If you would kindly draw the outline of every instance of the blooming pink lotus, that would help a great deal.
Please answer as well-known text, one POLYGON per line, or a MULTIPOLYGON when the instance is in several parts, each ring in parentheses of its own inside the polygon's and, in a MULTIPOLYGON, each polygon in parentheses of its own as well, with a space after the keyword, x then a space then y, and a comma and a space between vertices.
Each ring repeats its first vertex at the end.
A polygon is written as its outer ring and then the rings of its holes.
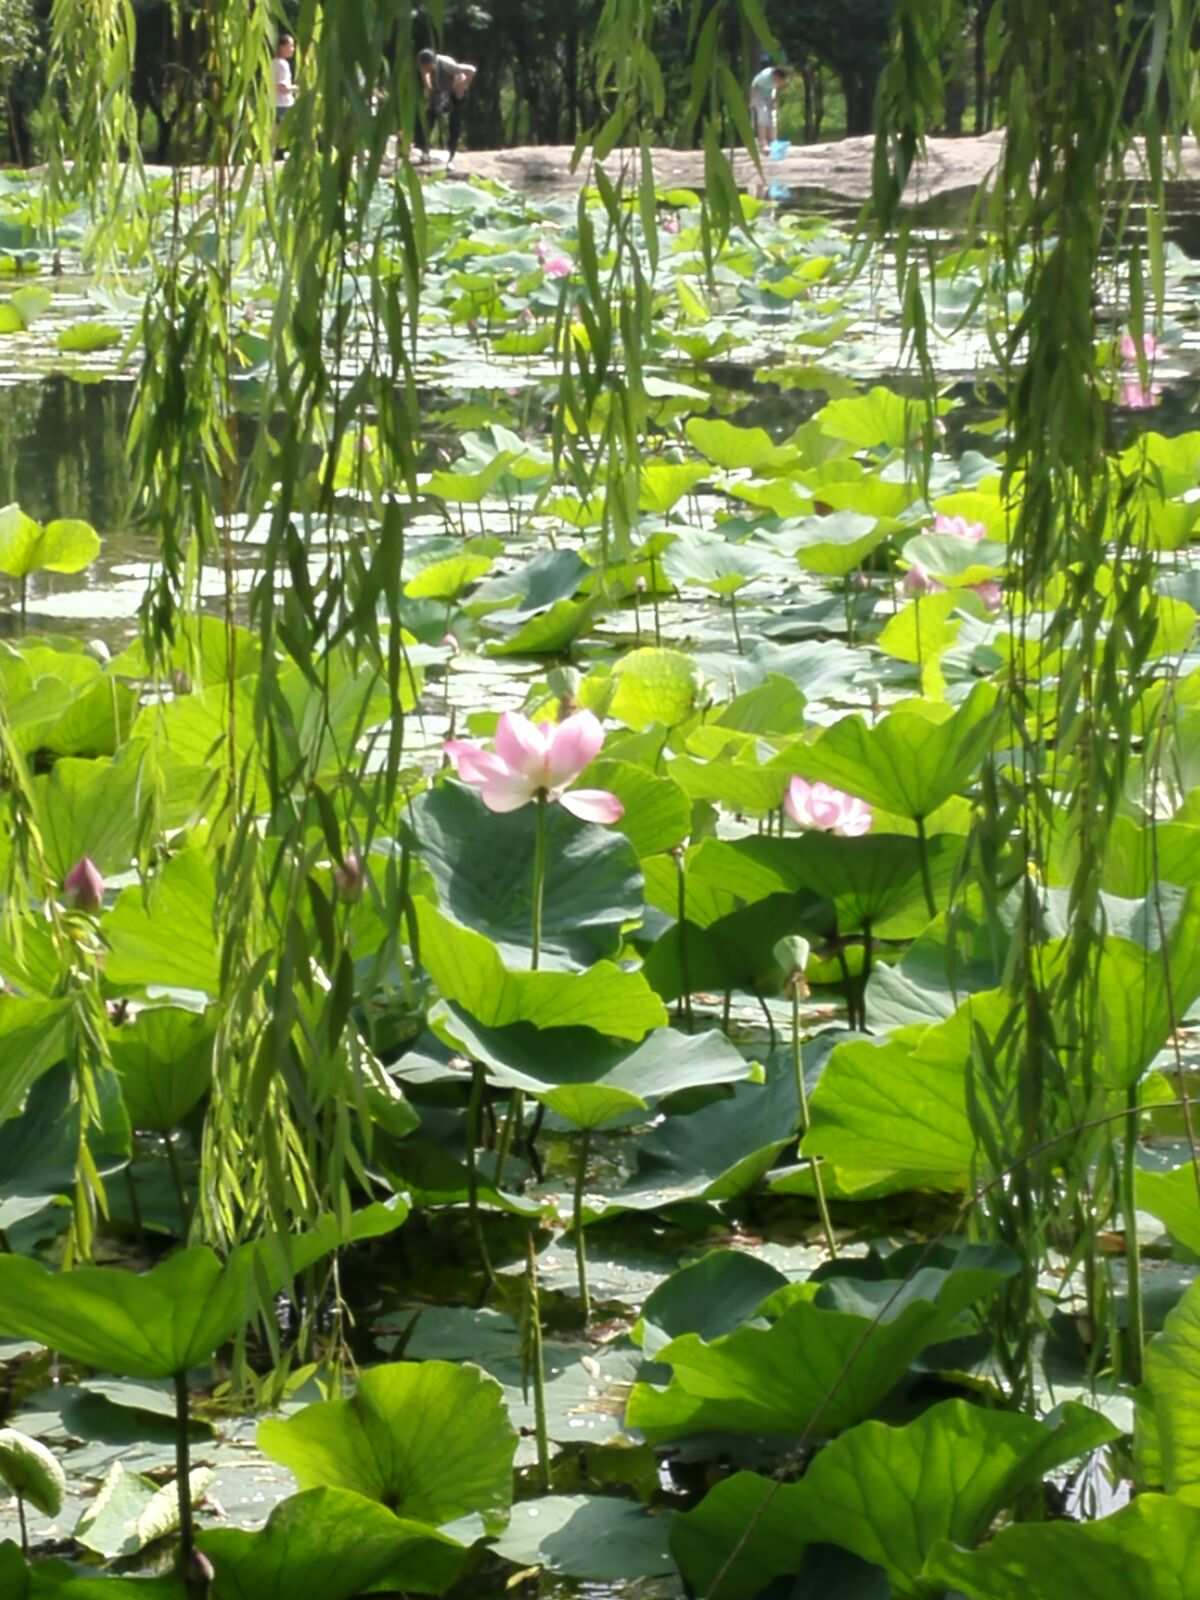
POLYGON ((547 721, 536 723, 519 712, 505 712, 500 716, 492 751, 472 741, 450 740, 443 747, 461 781, 480 789, 483 802, 494 813, 515 811, 539 796, 559 803, 581 820, 610 824, 620 821, 625 809, 617 797, 608 791, 568 788, 597 755, 605 737, 600 722, 590 711, 579 711, 557 724, 547 721))
POLYGON ((997 579, 988 579, 971 586, 986 607, 990 610, 998 610, 1003 603, 1003 588, 997 579))
POLYGON ((961 516, 949 516, 939 513, 935 515, 932 530, 934 534, 958 538, 964 542, 977 543, 986 537, 986 525, 980 521, 972 522, 961 516))
POLYGON ((537 242, 534 252, 546 275, 550 277, 560 278, 569 276, 572 270, 572 263, 566 255, 553 249, 545 240, 537 242))
POLYGON ((914 597, 918 597, 945 590, 945 585, 931 575, 920 561, 914 561, 904 576, 901 587, 905 594, 914 597))
POLYGON ((1118 353, 1122 363, 1130 366, 1136 365, 1142 357, 1148 362, 1153 362, 1159 351, 1159 342, 1152 333, 1144 333, 1139 341, 1132 333, 1125 332, 1118 342, 1118 353))
POLYGON ((67 874, 64 880, 63 888, 67 903, 71 908, 94 914, 100 910, 105 887, 104 879, 90 857, 84 856, 67 874))
POLYGON ((783 802, 785 811, 798 826, 804 829, 825 831, 847 837, 862 836, 870 830, 873 818, 871 808, 863 801, 822 782, 810 783, 799 776, 790 780, 783 802))

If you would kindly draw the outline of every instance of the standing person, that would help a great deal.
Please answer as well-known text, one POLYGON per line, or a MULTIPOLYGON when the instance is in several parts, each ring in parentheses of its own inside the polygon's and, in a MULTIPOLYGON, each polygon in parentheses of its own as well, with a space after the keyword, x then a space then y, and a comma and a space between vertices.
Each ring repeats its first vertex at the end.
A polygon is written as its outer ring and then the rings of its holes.
POLYGON ((291 63, 295 52, 294 35, 284 30, 279 36, 273 61, 273 77, 275 101, 275 116, 277 126, 284 121, 287 113, 295 104, 295 90, 291 63))
POLYGON ((785 67, 766 64, 751 81, 749 102, 753 132, 763 153, 767 152, 777 137, 777 100, 779 91, 786 85, 788 73, 785 67))
POLYGON ((426 111, 418 130, 418 145, 424 160, 429 158, 430 128, 439 121, 442 115, 448 113, 448 152, 447 169, 452 163, 457 150, 462 125, 463 101, 476 75, 477 69, 474 65, 456 62, 452 57, 435 53, 432 49, 423 49, 417 56, 418 69, 426 95, 426 111))

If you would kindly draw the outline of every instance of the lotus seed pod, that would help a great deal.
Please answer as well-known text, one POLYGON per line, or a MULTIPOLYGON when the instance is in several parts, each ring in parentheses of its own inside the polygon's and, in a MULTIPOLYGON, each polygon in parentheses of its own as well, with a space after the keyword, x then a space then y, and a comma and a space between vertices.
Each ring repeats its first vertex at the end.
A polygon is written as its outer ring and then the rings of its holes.
POLYGON ((0 1478, 11 1491, 47 1516, 56 1516, 61 1508, 66 1487, 65 1473, 57 1458, 39 1441, 14 1428, 2 1428, 0 1432, 0 1478))

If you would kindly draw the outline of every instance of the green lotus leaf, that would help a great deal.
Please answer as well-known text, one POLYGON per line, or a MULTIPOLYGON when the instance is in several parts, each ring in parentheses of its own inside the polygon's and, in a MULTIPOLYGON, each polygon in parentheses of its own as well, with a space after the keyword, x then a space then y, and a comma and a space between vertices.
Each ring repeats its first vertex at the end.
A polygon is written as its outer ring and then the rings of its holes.
POLYGON ((522 655, 554 655, 567 651, 573 642, 587 632, 606 604, 601 596, 593 596, 583 601, 561 599, 545 611, 527 618, 511 632, 508 623, 509 613, 503 612, 489 618, 484 624, 504 631, 504 642, 491 642, 488 653, 493 656, 522 655))
POLYGON ((752 1600, 774 1579, 797 1571, 810 1544, 829 1542, 886 1571, 895 1595, 917 1594, 927 1555, 941 1539, 969 1546, 983 1538, 995 1517, 1050 1470, 1116 1437, 1118 1429, 1083 1406, 1069 1406, 1050 1424, 953 1400, 934 1406, 909 1425, 897 1428, 870 1421, 861 1423, 819 1451, 801 1482, 782 1485, 745 1471, 717 1485, 697 1508, 675 1519, 671 1547, 685 1579, 699 1589, 712 1571, 725 1570, 721 1590, 728 1600, 752 1600))
POLYGON ((516 457, 511 451, 501 451, 476 472, 440 471, 432 473, 422 486, 424 493, 454 504, 480 503, 495 489, 516 457))
POLYGON ((125 336, 119 327, 98 321, 86 321, 69 325, 58 334, 57 346, 60 351, 71 353, 90 354, 117 347, 122 343, 125 336))
MULTIPOLYGON (((72 1071, 61 1055, 33 1082, 20 1113, 0 1125, 0 1229, 10 1229, 25 1218, 34 1216, 74 1192, 80 1151, 81 1112, 72 1071)), ((83 1116, 89 1159, 98 1175, 106 1178, 127 1166, 131 1148, 131 1132, 115 1074, 103 1069, 97 1073, 95 1102, 100 1124, 89 1127, 87 1114, 83 1116)), ((12 1078, 16 1084, 28 1075, 30 1061, 19 1058, 12 1078)))
POLYGON ((198 1013, 175 1007, 158 1007, 145 1010, 110 1033, 110 1052, 132 1124, 136 1129, 170 1133, 205 1095, 211 1082, 213 1041, 216 1028, 215 1012, 198 1013))
MULTIPOLYGON (((108 1559, 130 1556, 179 1529, 179 1497, 176 1483, 160 1486, 147 1476, 131 1472, 118 1459, 110 1467, 95 1499, 89 1503, 74 1530, 74 1539, 86 1548, 108 1559)), ((200 1500, 215 1476, 209 1468, 197 1468, 189 1474, 189 1491, 193 1504, 200 1500)))
POLYGON ((668 1548, 669 1520, 613 1496, 555 1495, 521 1502, 515 1507, 510 1525, 492 1546, 496 1554, 526 1570, 537 1565, 549 1572, 598 1583, 637 1582, 671 1574, 674 1566, 668 1548))
POLYGON ((1200 1205, 1194 1168, 1190 1161, 1168 1171, 1158 1172, 1141 1169, 1136 1174, 1137 1205, 1163 1222, 1175 1240, 1193 1253, 1200 1255, 1200 1205))
POLYGON ((921 701, 903 701, 872 727, 859 715, 840 718, 811 745, 794 747, 788 754, 794 771, 811 780, 822 781, 895 814, 914 820, 925 818, 972 780, 994 735, 994 715, 998 693, 992 685, 980 683, 958 709, 921 701))
MULTIPOLYGON (((166 665, 187 675, 194 691, 228 682, 229 677, 242 677, 258 673, 261 667, 262 643, 249 629, 236 625, 230 629, 224 618, 205 614, 189 614, 184 612, 175 619, 175 636, 166 655, 166 665)), ((108 675, 141 678, 151 676, 151 666, 143 642, 137 638, 108 664, 108 675)))
POLYGON ((539 1029, 520 1023, 499 1030, 473 1026, 470 1019, 450 1008, 435 1013, 431 1021, 436 1033, 455 1049, 486 1066, 490 1083, 502 1088, 519 1089, 535 1097, 576 1127, 594 1128, 650 1106, 665 1097, 692 1088, 732 1083, 754 1078, 756 1069, 716 1030, 689 1036, 665 1028, 656 1030, 634 1049, 608 1043, 589 1030, 568 1028, 539 1029))
POLYGON ((28 1502, 45 1515, 55 1517, 61 1508, 66 1488, 66 1474, 56 1456, 40 1441, 14 1428, 0 1428, 0 1479, 10 1491, 28 1502))
POLYGON ((734 470, 748 468, 758 473, 785 471, 802 464, 802 453, 792 445, 777 445, 763 428, 744 428, 722 421, 694 417, 688 423, 685 430, 690 443, 710 461, 721 467, 734 470))
POLYGON ((710 468, 702 463, 689 463, 675 464, 659 461, 649 461, 642 466, 639 479, 639 510, 646 513, 666 514, 701 482, 710 476, 710 468))
POLYGON ((615 794, 624 806, 624 815, 610 830, 624 835, 639 858, 669 850, 680 844, 690 831, 691 807, 680 786, 670 776, 658 776, 646 768, 631 762, 607 759, 602 756, 580 775, 580 787, 604 789, 615 794))
POLYGON ((524 1020, 542 1028, 584 1026, 618 1038, 636 1040, 667 1021, 665 1009, 640 973, 625 971, 604 960, 581 972, 515 971, 505 965, 497 947, 483 935, 456 923, 420 896, 414 900, 419 932, 421 960, 444 998, 455 1002, 485 1026, 503 1026, 524 1020))
POLYGON ((948 1271, 931 1267, 919 1268, 899 1288, 891 1282, 836 1280, 824 1285, 800 1284, 783 1291, 785 1309, 769 1327, 744 1327, 707 1343, 694 1332, 676 1338, 656 1353, 655 1361, 672 1369, 672 1380, 666 1389, 637 1382, 630 1396, 625 1422, 653 1443, 714 1431, 741 1434, 835 1433, 867 1417, 895 1385, 921 1350, 961 1332, 963 1311, 994 1293, 1013 1265, 983 1250, 962 1253, 962 1265, 948 1271))
POLYGON ((126 745, 114 760, 58 759, 48 774, 40 774, 34 781, 35 806, 49 864, 60 884, 69 871, 86 855, 103 875, 129 871, 136 853, 139 790, 143 780, 139 748, 126 745))
MULTIPOLYGON (((779 548, 787 550, 805 571, 828 577, 843 577, 861 566, 865 559, 887 539, 889 533, 886 524, 853 506, 827 515, 806 517, 798 527, 771 541, 779 548)), ((848 497, 859 487, 856 483, 848 488, 848 497)))
POLYGON ((676 1337, 691 1331, 707 1341, 732 1331, 755 1313, 764 1300, 790 1280, 767 1262, 743 1250, 715 1250, 675 1271, 648 1296, 630 1336, 650 1360, 676 1337))
POLYGON ((133 987, 158 986, 200 991, 216 997, 220 988, 219 954, 213 925, 215 886, 211 861, 203 849, 183 849, 168 859, 151 885, 148 898, 140 885, 125 889, 103 921, 110 949, 106 965, 107 978, 116 985, 133 987))
POLYGON ((953 536, 924 533, 907 540, 902 551, 903 559, 911 565, 919 563, 932 576, 952 588, 965 587, 1002 576, 1006 570, 1007 552, 1005 546, 985 540, 975 543, 953 536))
POLYGON ((405 593, 411 598, 454 599, 465 589, 489 572, 494 563, 493 555, 476 555, 464 553, 448 557, 424 567, 405 584, 405 593))
POLYGON ((696 584, 718 595, 732 595, 756 579, 777 570, 783 570, 783 563, 766 550, 730 542, 720 537, 688 531, 680 534, 664 554, 663 568, 676 585, 696 584))
POLYGON ((668 728, 678 726, 694 714, 702 699, 703 681, 690 656, 678 650, 646 646, 624 655, 613 668, 615 688, 609 707, 609 715, 638 732, 657 722, 668 728))
MULTIPOLYGON (((881 386, 875 386, 866 395, 830 401, 817 416, 822 432, 861 449, 879 447, 900 450, 920 435, 926 423, 928 408, 924 400, 910 399, 881 386)), ((951 402, 939 401, 935 408, 937 415, 951 409, 951 402)))
POLYGON ((469 615, 479 617, 498 610, 512 611, 522 616, 549 609, 559 602, 572 599, 578 592, 591 570, 574 550, 552 550, 538 553, 511 573, 502 574, 485 582, 462 605, 469 615))
POLYGON ((0 573, 19 579, 39 571, 75 573, 89 566, 100 551, 101 542, 94 529, 86 522, 70 519, 55 520, 43 526, 22 512, 15 503, 0 509, 0 573))
POLYGON ((1061 1600, 1064 1594, 1086 1595, 1089 1600, 1190 1600, 1200 1565, 1200 1510, 1173 1498, 1143 1494, 1117 1513, 1092 1522, 1023 1523, 1006 1528, 980 1550, 967 1551, 947 1542, 934 1547, 922 1576, 928 1584, 953 1587, 968 1600, 1061 1600))
POLYGON ((512 1498, 512 1475, 517 1436, 507 1416, 500 1384, 472 1364, 429 1360, 380 1366, 362 1372, 351 1399, 332 1399, 311 1405, 286 1420, 269 1419, 260 1424, 257 1437, 264 1454, 291 1470, 302 1489, 327 1487, 351 1490, 407 1519, 438 1526, 476 1512, 490 1522, 507 1520, 512 1498))
MULTIPOLYGON (((475 790, 458 783, 444 783, 415 801, 411 811, 413 844, 430 871, 443 912, 493 941, 505 962, 528 965, 532 911, 532 884, 538 809, 531 805, 505 815, 488 812, 475 790)), ((642 910, 642 878, 633 849, 621 832, 582 822, 558 805, 545 810, 547 869, 543 903, 541 965, 547 968, 581 966, 619 951, 623 925, 639 920, 642 910)))
POLYGON ((371 1206, 353 1215, 345 1232, 329 1217, 309 1232, 288 1237, 285 1250, 278 1239, 266 1239, 236 1248, 224 1264, 208 1247, 198 1246, 179 1251, 144 1274, 108 1267, 87 1267, 53 1273, 28 1257, 0 1256, 0 1332, 36 1340, 84 1364, 131 1377, 164 1378, 206 1362, 238 1330, 254 1309, 253 1289, 276 1288, 339 1245, 395 1229, 408 1213, 404 1202, 371 1206))
POLYGON ((350 1600, 373 1588, 437 1594, 450 1586, 460 1574, 468 1553, 466 1547, 428 1525, 403 1519, 365 1497, 341 1488, 318 1488, 292 1496, 276 1507, 261 1532, 211 1528, 200 1533, 197 1543, 217 1573, 212 1600, 273 1600, 302 1595, 305 1600, 350 1600))
MULTIPOLYGON (((62 999, 22 999, 9 994, 0 994, 0 1057, 6 1065, 0 1080, 0 1123, 19 1115, 28 1093, 37 1080, 63 1059, 66 1046, 66 1023, 71 1007, 70 1001, 62 999)), ((7 962, 3 970, 10 971, 7 962)))
POLYGON ((1153 1408, 1156 1440, 1166 1491, 1200 1508, 1200 1283, 1193 1283, 1167 1317, 1162 1330, 1148 1344, 1145 1360, 1145 1383, 1153 1408))

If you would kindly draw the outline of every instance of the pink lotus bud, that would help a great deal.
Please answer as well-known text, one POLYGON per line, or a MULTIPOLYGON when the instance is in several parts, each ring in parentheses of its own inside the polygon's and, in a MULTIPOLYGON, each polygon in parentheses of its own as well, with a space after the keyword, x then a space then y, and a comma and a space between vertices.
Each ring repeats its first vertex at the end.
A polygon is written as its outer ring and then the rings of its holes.
POLYGON ((929 574, 921 562, 914 562, 905 575, 902 584, 903 593, 913 597, 919 597, 944 590, 944 585, 929 574))
POLYGON ((452 657, 460 653, 460 647, 457 639, 453 633, 447 632, 439 641, 440 647, 446 649, 452 657))
POLYGON ((534 314, 531 307, 523 306, 518 314, 518 320, 522 323, 527 325, 532 323, 534 319, 534 314))
POLYGON ((1121 407, 1132 410, 1146 410, 1156 408, 1162 392, 1160 385, 1152 384, 1146 387, 1134 379, 1121 383, 1117 401, 1121 407))
POLYGON ((935 516, 932 531, 937 535, 957 538, 965 542, 978 543, 986 537, 986 525, 980 521, 971 522, 961 516, 948 516, 939 513, 935 516))
POLYGON ((558 278, 564 278, 570 275, 573 266, 566 256, 556 254, 543 258, 542 263, 544 273, 549 277, 558 278))
POLYGON ((335 865, 333 871, 333 879, 338 898, 347 904, 356 902, 362 897, 365 881, 365 875, 359 855, 354 850, 348 850, 341 863, 335 865))
POLYGON ((1003 603, 1003 590, 1001 585, 996 579, 988 579, 972 586, 974 591, 980 598, 989 610, 999 610, 1003 603))
POLYGON ((1147 362, 1153 362, 1159 351, 1159 342, 1152 333, 1143 334, 1140 341, 1131 333, 1127 332, 1120 337, 1118 344, 1119 359, 1126 365, 1136 365, 1142 355, 1147 362))
POLYGON ((849 582, 852 590, 863 592, 870 590, 872 586, 871 580, 865 572, 858 570, 851 574, 849 582))
POLYGON ((676 213, 670 211, 662 220, 661 226, 663 231, 670 234, 678 234, 680 231, 680 219, 676 213))
POLYGON ((207 1556, 194 1548, 190 1553, 182 1575, 185 1588, 188 1592, 204 1599, 208 1594, 215 1579, 215 1569, 207 1556))
POLYGON ((63 887, 68 906, 93 915, 101 909, 105 885, 104 879, 90 857, 84 856, 65 877, 63 887))

